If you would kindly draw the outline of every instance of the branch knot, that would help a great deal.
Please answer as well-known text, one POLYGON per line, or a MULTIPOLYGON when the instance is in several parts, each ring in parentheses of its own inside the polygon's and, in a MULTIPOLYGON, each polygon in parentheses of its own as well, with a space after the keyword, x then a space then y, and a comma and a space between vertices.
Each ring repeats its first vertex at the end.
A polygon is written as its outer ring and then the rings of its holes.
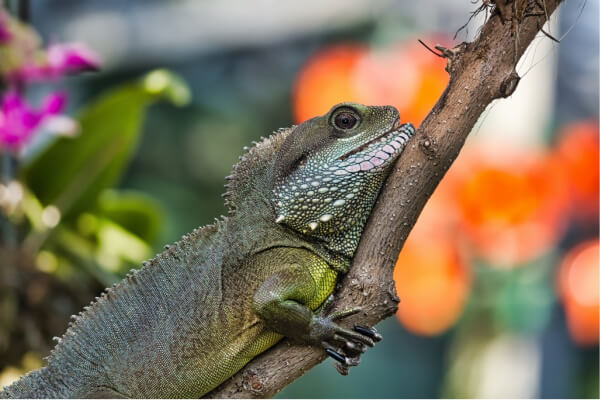
POLYGON ((516 71, 513 70, 507 77, 505 77, 500 86, 500 96, 505 98, 511 96, 514 92, 521 78, 519 76, 516 71))

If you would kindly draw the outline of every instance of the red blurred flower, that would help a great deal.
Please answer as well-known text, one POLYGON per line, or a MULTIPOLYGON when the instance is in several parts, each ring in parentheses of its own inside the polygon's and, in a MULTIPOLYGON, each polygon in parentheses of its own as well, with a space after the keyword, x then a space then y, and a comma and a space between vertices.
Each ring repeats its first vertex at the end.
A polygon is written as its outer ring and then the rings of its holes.
POLYGON ((456 234, 455 220, 451 207, 448 207, 448 187, 443 180, 440 186, 429 200, 407 240, 398 258, 394 272, 396 288, 401 300, 398 310, 397 316, 407 330, 420 335, 437 335, 452 327, 461 316, 469 296, 472 282, 472 275, 460 242, 460 238, 456 234))
POLYGON ((579 245, 567 253, 562 262, 558 274, 558 287, 565 309, 569 331, 574 341, 581 345, 595 345, 599 344, 600 314, 600 297, 598 284, 600 276, 599 256, 600 242, 597 238, 579 245))
POLYGON ((353 75, 356 64, 368 51, 365 46, 358 44, 343 44, 322 49, 310 58, 298 75, 294 90, 294 110, 295 120, 299 123, 311 118, 325 113, 335 104, 346 101, 360 102, 361 100, 353 81, 353 75))
MULTIPOLYGON (((73 128, 74 125, 65 124, 65 117, 58 114, 64 109, 66 101, 66 96, 62 93, 53 93, 47 96, 44 101, 42 107, 38 110, 33 109, 17 92, 11 91, 4 95, 0 111, 0 148, 5 148, 16 153, 23 148, 32 138, 35 134, 43 128, 51 130, 73 128)), ((64 131, 56 133, 73 133, 64 131)))
MULTIPOLYGON (((371 105, 392 105, 398 108, 402 119, 418 125, 431 109, 447 85, 449 78, 444 69, 446 61, 433 55, 414 40, 383 50, 369 49, 364 46, 355 44, 344 44, 324 48, 309 59, 301 71, 296 81, 294 95, 294 112, 297 123, 327 112, 334 103, 345 101, 354 101, 371 105)), ((431 42, 438 42, 441 38, 426 39, 431 42)), ((441 42, 449 42, 442 38, 441 42)))
POLYGON ((475 247, 477 253, 497 265, 512 267, 531 260, 549 250, 557 241, 563 232, 565 215, 564 211, 567 207, 568 195, 561 168, 554 158, 546 154, 525 153, 509 149, 504 149, 500 158, 496 149, 496 158, 485 154, 484 150, 472 148, 466 153, 461 155, 451 173, 455 182, 454 195, 460 217, 461 227, 475 247))
POLYGON ((578 122, 565 126, 559 134, 560 140, 556 151, 559 161, 567 176, 571 197, 571 203, 574 216, 582 220, 597 221, 599 213, 599 132, 597 122, 578 122))
MULTIPOLYGON (((400 112, 402 120, 411 122, 416 126, 420 125, 448 84, 449 76, 445 70, 446 63, 445 59, 433 55, 415 40, 409 40, 392 48, 382 51, 372 51, 361 60, 356 71, 356 82, 360 89, 364 104, 390 104, 395 106, 400 112)), ((449 40, 441 36, 432 36, 426 39, 427 42, 449 44, 449 40)))

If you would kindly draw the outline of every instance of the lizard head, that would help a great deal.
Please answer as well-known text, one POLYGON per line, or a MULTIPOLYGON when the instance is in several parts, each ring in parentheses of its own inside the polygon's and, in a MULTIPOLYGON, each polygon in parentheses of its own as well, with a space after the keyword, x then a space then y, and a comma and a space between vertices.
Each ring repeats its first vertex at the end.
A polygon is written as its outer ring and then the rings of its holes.
POLYGON ((336 252, 352 257, 366 222, 384 181, 396 159, 415 130, 412 124, 400 124, 398 111, 393 106, 368 106, 352 103, 343 103, 335 106, 325 115, 311 119, 296 127, 283 143, 275 161, 274 197, 273 202, 276 214, 276 223, 283 224, 303 234, 317 239, 336 252))

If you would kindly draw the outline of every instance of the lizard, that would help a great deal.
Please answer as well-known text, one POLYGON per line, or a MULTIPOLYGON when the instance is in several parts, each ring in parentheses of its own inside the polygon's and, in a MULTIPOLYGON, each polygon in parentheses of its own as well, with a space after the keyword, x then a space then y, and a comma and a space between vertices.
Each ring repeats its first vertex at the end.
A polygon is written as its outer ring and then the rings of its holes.
POLYGON ((304 344, 320 347, 335 360, 336 367, 343 374, 359 362, 360 355, 382 338, 373 328, 359 326, 344 328, 337 321, 361 311, 358 307, 331 312, 329 307, 338 277, 348 271, 362 232, 383 184, 395 161, 416 131, 411 123, 401 123, 398 111, 393 106, 369 106, 353 103, 340 103, 325 114, 290 128, 281 129, 253 146, 242 156, 227 179, 225 201, 229 211, 214 223, 195 230, 111 287, 77 315, 48 357, 46 366, 27 374, 0 392, 0 398, 107 397, 201 397, 233 375, 252 359, 272 346, 285 336, 304 344))

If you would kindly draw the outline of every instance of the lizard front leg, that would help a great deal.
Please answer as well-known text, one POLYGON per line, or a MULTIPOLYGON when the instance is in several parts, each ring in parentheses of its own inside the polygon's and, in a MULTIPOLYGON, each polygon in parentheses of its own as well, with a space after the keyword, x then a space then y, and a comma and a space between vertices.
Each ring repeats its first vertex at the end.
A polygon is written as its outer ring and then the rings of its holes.
MULTIPOLYGON (((253 299, 253 309, 269 329, 300 342, 321 347, 340 364, 336 366, 340 373, 347 374, 349 367, 358 364, 359 357, 367 346, 371 347, 382 337, 371 329, 358 326, 353 330, 339 326, 336 321, 359 312, 358 307, 327 314, 327 304, 321 305, 323 298, 330 297, 336 280, 319 279, 323 277, 320 268, 329 268, 323 260, 308 251, 297 249, 285 249, 289 252, 295 253, 297 261, 287 263, 275 269, 278 270, 265 279, 255 292, 253 299), (312 311, 320 305, 317 311, 312 311)), ((275 254, 271 254, 271 262, 278 259, 275 254)))

